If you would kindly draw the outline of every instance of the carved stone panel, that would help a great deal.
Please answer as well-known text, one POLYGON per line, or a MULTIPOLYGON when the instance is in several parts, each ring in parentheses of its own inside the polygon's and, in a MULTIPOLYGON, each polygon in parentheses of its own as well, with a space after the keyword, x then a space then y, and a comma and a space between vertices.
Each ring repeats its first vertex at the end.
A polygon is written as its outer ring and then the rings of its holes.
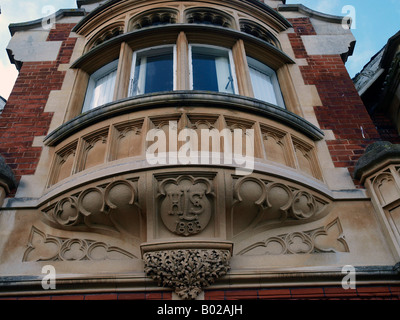
POLYGON ((84 144, 81 157, 81 160, 79 164, 79 171, 87 169, 104 163, 106 159, 107 145, 108 134, 108 130, 102 130, 83 139, 83 144, 84 144))
POLYGON ((291 185, 275 181, 267 181, 251 176, 234 180, 234 199, 231 211, 232 236, 239 241, 251 235, 275 228, 292 225, 299 225, 318 220, 326 216, 329 212, 329 200, 318 196, 310 191, 299 186, 291 185))
POLYGON ((349 252, 349 248, 343 234, 343 230, 339 219, 337 218, 326 226, 307 231, 297 231, 276 236, 272 236, 247 246, 239 251, 237 255, 273 255, 296 254, 305 254, 333 252, 349 252))
POLYGON ((136 256, 120 248, 106 244, 107 243, 92 240, 76 238, 64 238, 45 234, 36 227, 32 227, 29 238, 28 247, 25 252, 23 258, 23 262, 38 261, 77 261, 90 260, 94 261, 109 260, 124 260, 137 259, 136 256))
POLYGON ((180 176, 176 178, 169 178, 165 179, 159 183, 159 192, 158 196, 159 206, 159 215, 165 227, 171 232, 177 235, 186 237, 201 233, 208 225, 214 213, 212 186, 212 182, 208 179, 199 177, 187 176, 180 176))
POLYGON ((119 124, 114 127, 115 131, 115 135, 113 137, 113 141, 111 153, 111 161, 140 155, 143 151, 142 142, 142 133, 143 119, 135 121, 119 124))
POLYGON ((125 236, 138 239, 142 238, 142 214, 138 202, 137 181, 134 179, 130 180, 118 180, 100 185, 87 187, 82 190, 72 194, 66 195, 60 199, 42 209, 48 222, 53 226, 64 230, 81 231, 90 231, 116 235, 121 237, 125 236))

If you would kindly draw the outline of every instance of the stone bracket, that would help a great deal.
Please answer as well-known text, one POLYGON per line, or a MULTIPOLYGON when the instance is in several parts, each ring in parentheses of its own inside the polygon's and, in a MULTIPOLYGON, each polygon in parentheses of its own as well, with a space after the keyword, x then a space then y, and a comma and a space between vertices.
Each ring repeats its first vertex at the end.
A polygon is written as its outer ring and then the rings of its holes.
POLYGON ((146 274, 159 284, 160 287, 169 287, 175 290, 175 292, 181 299, 188 300, 193 300, 202 292, 204 288, 210 286, 219 278, 227 274, 230 269, 229 262, 232 255, 233 248, 233 244, 229 242, 197 241, 189 242, 169 242, 149 244, 145 244, 141 246, 142 255, 145 265, 144 269, 146 274))

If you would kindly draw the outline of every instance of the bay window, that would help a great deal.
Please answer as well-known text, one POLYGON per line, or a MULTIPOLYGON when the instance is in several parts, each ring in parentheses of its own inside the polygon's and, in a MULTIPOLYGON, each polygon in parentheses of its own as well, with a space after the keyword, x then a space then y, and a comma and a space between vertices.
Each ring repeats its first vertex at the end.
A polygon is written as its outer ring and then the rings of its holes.
POLYGON ((244 74, 245 68, 238 68, 238 75, 250 79, 251 83, 246 85, 253 90, 246 93, 251 96, 251 92, 255 98, 285 109, 285 105, 276 73, 273 69, 260 61, 248 56, 244 55, 245 62, 235 57, 234 61, 232 50, 228 48, 202 44, 188 44, 187 55, 177 56, 177 46, 170 44, 134 51, 131 58, 127 59, 132 62, 121 66, 120 79, 116 79, 119 60, 115 60, 95 71, 90 77, 83 106, 82 113, 118 99, 154 93, 188 89, 192 90, 234 94, 243 94, 243 83, 239 90, 234 62, 245 64, 247 59, 249 74, 244 74), (187 74, 189 78, 182 78, 187 74), (178 82, 177 77, 182 77, 178 82), (120 80, 126 78, 126 82, 120 80))

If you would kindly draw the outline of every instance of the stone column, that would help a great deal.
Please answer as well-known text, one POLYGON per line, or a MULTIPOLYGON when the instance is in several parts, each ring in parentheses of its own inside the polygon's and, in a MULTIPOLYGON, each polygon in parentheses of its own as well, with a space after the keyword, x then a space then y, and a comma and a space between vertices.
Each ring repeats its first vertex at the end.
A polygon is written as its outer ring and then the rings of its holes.
POLYGON ((400 145, 394 145, 388 142, 376 142, 368 147, 363 155, 359 160, 355 169, 355 178, 360 180, 364 185, 368 191, 375 209, 376 214, 388 243, 394 255, 396 261, 400 261, 400 145))
POLYGON ((17 182, 13 173, 11 169, 5 162, 4 158, 0 156, 0 207, 2 207, 4 202, 4 200, 9 193, 17 186, 17 182))

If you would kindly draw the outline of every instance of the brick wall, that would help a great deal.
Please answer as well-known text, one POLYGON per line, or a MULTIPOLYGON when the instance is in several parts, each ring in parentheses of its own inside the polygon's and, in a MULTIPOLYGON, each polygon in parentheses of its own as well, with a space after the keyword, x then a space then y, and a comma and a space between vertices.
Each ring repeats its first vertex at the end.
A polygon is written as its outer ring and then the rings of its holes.
MULTIPOLYGON (((323 300, 335 300, 339 299, 346 300, 400 300, 400 286, 384 285, 378 286, 359 286, 355 289, 346 290, 339 286, 308 287, 288 288, 249 289, 235 290, 205 290, 205 300, 300 300, 298 299, 306 300, 310 299, 323 300)), ((18 297, 0 297, 0 300, 166 300, 164 301, 172 300, 172 292, 157 292, 147 293, 143 292, 135 293, 126 293, 69 294, 65 295, 20 296, 18 297)))
POLYGON ((18 181, 19 181, 22 175, 29 175, 34 174, 42 151, 40 147, 32 147, 34 137, 39 136, 47 135, 52 117, 52 113, 43 112, 51 90, 60 90, 65 76, 65 71, 58 71, 58 66, 61 64, 69 63, 75 44, 77 38, 68 38, 74 24, 57 24, 55 29, 50 31, 47 41, 63 41, 56 61, 32 62, 25 62, 23 64, 13 90, 8 100, 4 110, 0 117, 0 153, 13 171, 18 181))
POLYGON ((322 102, 322 106, 314 106, 316 116, 321 128, 325 130, 333 130, 336 140, 327 142, 335 167, 347 167, 352 174, 355 165, 359 158, 364 152, 365 148, 370 144, 381 138, 362 101, 358 94, 342 60, 341 55, 318 55, 308 56, 301 38, 302 35, 313 35, 315 32, 309 19, 303 18, 301 19, 288 19, 293 25, 295 33, 289 34, 289 39, 293 48, 296 58, 306 59, 309 66, 300 66, 301 71, 305 84, 310 85, 315 85, 322 102))
POLYGON ((29 296, 9 297, 4 298, 0 297, 0 300, 172 300, 172 292, 159 292, 145 293, 110 293, 88 294, 79 294, 57 295, 29 296))
POLYGON ((400 286, 386 286, 365 286, 354 289, 345 290, 340 286, 315 287, 293 288, 274 288, 266 289, 244 290, 211 290, 205 292, 205 300, 296 300, 301 299, 306 300, 310 299, 325 300, 334 300, 338 299, 349 300, 362 300, 366 299, 371 300, 377 299, 382 300, 400 300, 400 286))

